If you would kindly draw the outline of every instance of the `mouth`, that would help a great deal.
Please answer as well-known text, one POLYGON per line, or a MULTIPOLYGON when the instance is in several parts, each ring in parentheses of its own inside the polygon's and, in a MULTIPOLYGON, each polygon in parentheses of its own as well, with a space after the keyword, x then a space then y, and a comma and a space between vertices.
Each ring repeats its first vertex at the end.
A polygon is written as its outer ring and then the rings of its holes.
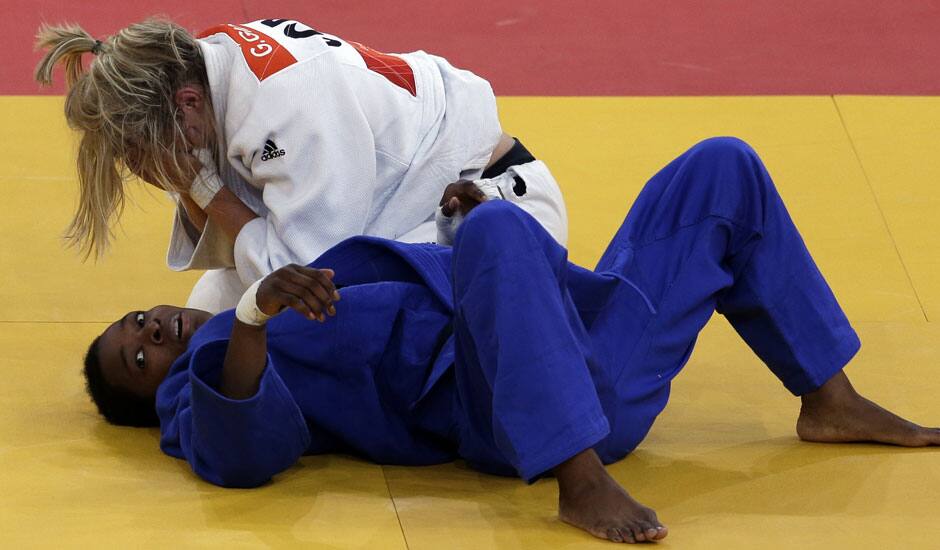
POLYGON ((182 340, 184 329, 184 322, 182 317, 182 313, 178 313, 172 320, 172 327, 177 340, 182 340))

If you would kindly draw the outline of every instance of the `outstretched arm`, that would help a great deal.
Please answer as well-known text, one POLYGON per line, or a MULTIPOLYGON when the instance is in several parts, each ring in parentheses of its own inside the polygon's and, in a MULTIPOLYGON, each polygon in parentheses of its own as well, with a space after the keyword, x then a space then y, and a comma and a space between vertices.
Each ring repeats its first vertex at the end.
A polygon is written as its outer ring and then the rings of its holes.
POLYGON ((263 484, 295 463, 300 456, 310 448, 312 435, 300 407, 267 351, 264 321, 289 306, 311 319, 323 320, 336 312, 333 303, 340 298, 332 283, 333 272, 289 265, 258 282, 246 296, 253 309, 239 308, 230 339, 217 339, 195 346, 187 360, 189 368, 163 399, 164 421, 161 427, 161 448, 170 455, 186 459, 199 476, 214 484, 227 487, 255 487, 263 484))
POLYGON ((332 281, 334 271, 327 269, 317 269, 295 265, 289 265, 277 270, 263 279, 259 285, 252 285, 239 305, 224 362, 219 392, 232 399, 246 399, 257 393, 260 380, 267 363, 267 352, 265 323, 268 317, 275 315, 286 308, 292 308, 311 320, 326 321, 326 315, 335 315, 334 302, 339 300, 340 296, 332 281))

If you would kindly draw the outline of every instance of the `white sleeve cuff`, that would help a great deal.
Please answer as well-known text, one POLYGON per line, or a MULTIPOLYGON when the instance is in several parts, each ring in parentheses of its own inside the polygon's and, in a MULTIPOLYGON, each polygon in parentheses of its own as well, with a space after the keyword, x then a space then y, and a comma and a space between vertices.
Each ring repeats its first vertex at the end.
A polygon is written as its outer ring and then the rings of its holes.
POLYGON ((265 218, 257 217, 245 224, 237 235, 234 246, 234 262, 239 278, 247 286, 264 277, 271 271, 270 266, 267 238, 267 222, 265 218))
POLYGON ((208 220, 202 232, 194 235, 187 228, 187 224, 192 224, 186 218, 186 213, 184 208, 181 204, 177 203, 167 254, 167 264, 173 271, 180 271, 192 269, 215 269, 235 266, 233 255, 233 242, 219 226, 208 220))

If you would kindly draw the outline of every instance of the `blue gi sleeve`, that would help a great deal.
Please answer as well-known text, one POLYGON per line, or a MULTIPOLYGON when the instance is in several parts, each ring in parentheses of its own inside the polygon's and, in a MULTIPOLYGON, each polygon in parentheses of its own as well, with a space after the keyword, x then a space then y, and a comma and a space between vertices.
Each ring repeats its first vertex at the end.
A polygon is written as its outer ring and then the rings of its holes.
POLYGON ((190 357, 189 381, 192 393, 187 405, 182 401, 176 415, 180 450, 196 474, 214 484, 226 487, 255 487, 263 484, 276 474, 292 466, 310 445, 310 434, 298 405, 273 366, 270 356, 262 375, 258 391, 253 397, 243 400, 236 400, 225 397, 217 391, 227 347, 227 340, 218 340, 202 345, 190 357))

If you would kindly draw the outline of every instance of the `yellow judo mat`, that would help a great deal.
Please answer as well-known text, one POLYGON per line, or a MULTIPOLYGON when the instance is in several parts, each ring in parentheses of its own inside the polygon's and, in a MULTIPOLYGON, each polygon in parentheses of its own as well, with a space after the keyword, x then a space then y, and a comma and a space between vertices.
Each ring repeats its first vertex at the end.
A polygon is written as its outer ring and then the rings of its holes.
MULTIPOLYGON (((84 392, 80 361, 89 342, 112 320, 131 309, 184 302, 199 273, 172 273, 163 264, 171 214, 169 199, 138 186, 109 257, 82 265, 76 253, 63 249, 61 236, 75 204, 74 136, 66 129, 58 97, 0 97, 0 186, 0 404, 0 547, 172 548, 177 547, 457 548, 604 548, 612 545, 561 523, 556 517, 557 489, 553 479, 532 484, 475 473, 460 462, 432 467, 381 467, 347 456, 306 457, 265 487, 249 490, 220 489, 195 478, 186 463, 161 454, 157 430, 112 427, 99 418, 84 392)), ((681 151, 709 135, 735 135, 751 143, 764 160, 809 247, 863 341, 862 351, 846 370, 860 392, 919 424, 940 425, 940 215, 940 98, 812 97, 620 98, 500 98, 503 126, 552 167, 569 206, 571 260, 592 266, 647 178, 681 151)), ((659 546, 683 549, 766 548, 940 548, 940 450, 800 443, 794 429, 799 406, 719 316, 713 317, 687 367, 674 384, 670 404, 636 452, 608 469, 638 500, 654 508, 671 533, 659 546)))

